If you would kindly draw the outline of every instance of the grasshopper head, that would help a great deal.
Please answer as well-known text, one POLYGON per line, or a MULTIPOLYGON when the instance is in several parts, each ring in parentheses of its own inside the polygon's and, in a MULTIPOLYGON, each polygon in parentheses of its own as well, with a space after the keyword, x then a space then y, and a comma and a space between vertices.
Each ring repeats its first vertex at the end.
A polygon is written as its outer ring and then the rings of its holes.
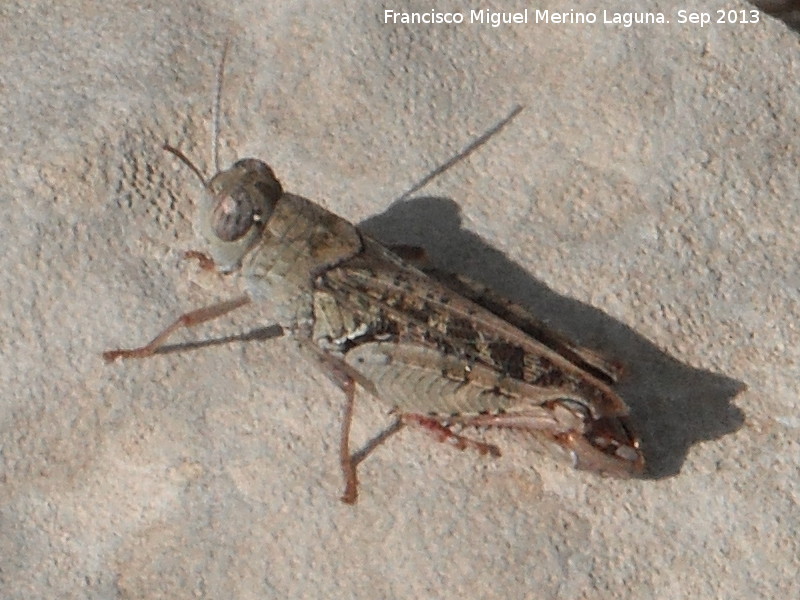
MULTIPOLYGON (((226 170, 219 171, 208 181, 204 175, 182 152, 166 143, 162 148, 173 154, 194 172, 205 189, 198 211, 196 228, 201 238, 205 241, 216 268, 222 272, 230 272, 240 268, 243 257, 258 243, 264 227, 283 193, 282 187, 269 166, 262 161, 250 158, 239 160, 226 170)), ((213 106, 212 163, 219 170, 219 158, 218 149, 220 108, 224 68, 228 45, 226 40, 218 68, 215 101, 213 106)))
POLYGON ((264 226, 284 191, 270 167, 260 160, 249 158, 237 161, 228 169, 217 173, 207 185, 198 216, 198 232, 207 244, 214 262, 221 271, 228 272, 237 269, 243 257, 259 240, 264 226))

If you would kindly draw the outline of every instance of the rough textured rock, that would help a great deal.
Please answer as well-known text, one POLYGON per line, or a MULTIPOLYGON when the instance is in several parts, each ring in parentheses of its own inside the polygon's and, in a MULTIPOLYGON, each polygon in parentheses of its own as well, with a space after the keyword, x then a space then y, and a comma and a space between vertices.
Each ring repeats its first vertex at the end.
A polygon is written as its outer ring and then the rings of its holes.
MULTIPOLYGON (((798 597, 800 558, 800 409, 799 130, 800 58, 797 32, 761 12, 758 24, 677 24, 678 3, 646 3, 672 21, 665 25, 544 24, 386 25, 375 2, 198 2, 5 3, 2 13, 2 184, 0 188, 0 458, 0 595, 4 598, 363 598, 798 597), (361 467, 362 496, 356 508, 342 506, 336 451, 342 395, 284 339, 212 345, 111 366, 100 361, 101 350, 145 342, 178 313, 237 294, 237 281, 208 275, 180 255, 194 245, 191 223, 197 180, 159 147, 165 140, 182 148, 207 170, 215 66, 226 36, 233 40, 223 89, 222 162, 253 155, 271 163, 286 189, 316 200, 389 242, 423 244, 441 265, 483 280, 534 310, 553 326, 623 362, 628 368, 621 390, 644 437, 652 477, 641 481, 613 481, 574 471, 540 453, 522 435, 495 435, 505 454, 497 461, 451 450, 414 431, 402 432, 361 467), (403 194, 519 105, 524 111, 486 144, 408 197, 403 194)), ((255 307, 182 336, 175 341, 222 338, 269 326, 268 311, 255 307)), ((386 423, 385 407, 363 398, 353 432, 362 441, 386 423)), ((539 9, 603 12, 595 3, 546 1, 539 9)), ((751 11, 752 4, 710 1, 701 9, 751 11)), ((500 2, 478 8, 520 11, 525 5, 500 2)), ((606 10, 636 10, 637 3, 625 2, 606 10)))

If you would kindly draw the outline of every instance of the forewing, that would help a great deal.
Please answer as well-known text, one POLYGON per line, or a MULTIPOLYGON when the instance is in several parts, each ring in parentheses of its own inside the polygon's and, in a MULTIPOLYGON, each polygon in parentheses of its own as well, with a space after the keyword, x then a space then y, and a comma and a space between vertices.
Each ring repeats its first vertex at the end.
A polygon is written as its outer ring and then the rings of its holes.
POLYGON ((612 385, 617 382, 623 371, 622 366, 617 362, 608 359, 595 350, 577 345, 555 332, 546 324, 523 307, 508 300, 486 286, 465 276, 452 274, 433 268, 422 268, 425 274, 450 288, 462 296, 478 304, 519 329, 524 333, 558 353, 578 367, 591 374, 607 384, 612 385))
POLYGON ((584 405, 594 418, 622 416, 628 412, 626 406, 607 385, 546 344, 454 290, 404 262, 380 244, 365 236, 363 252, 319 276, 316 281, 315 317, 318 322, 315 338, 325 338, 357 370, 361 364, 365 376, 373 380, 384 400, 403 409, 429 413, 474 413, 508 410, 521 405, 540 405, 553 399, 571 399, 584 405))

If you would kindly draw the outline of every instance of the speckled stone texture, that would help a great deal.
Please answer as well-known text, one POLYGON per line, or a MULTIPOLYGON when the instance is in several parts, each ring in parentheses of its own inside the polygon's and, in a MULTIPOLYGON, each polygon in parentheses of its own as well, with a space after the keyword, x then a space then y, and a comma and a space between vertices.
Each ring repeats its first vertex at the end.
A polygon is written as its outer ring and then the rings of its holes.
MULTIPOLYGON (((800 411, 797 382, 800 377, 800 145, 800 49, 796 30, 760 12, 759 23, 699 26, 676 23, 678 9, 753 11, 749 3, 712 0, 693 7, 671 2, 539 2, 539 10, 585 12, 662 10, 669 25, 529 24, 386 25, 382 10, 524 10, 526 4, 500 1, 466 8, 462 3, 286 2, 74 2, 5 2, 0 9, 2 172, 0 206, 0 598, 69 598, 713 598, 800 597, 800 411), (267 305, 255 306, 177 337, 176 342, 237 338, 132 362, 103 365, 102 350, 144 343, 178 314, 238 294, 238 280, 204 272, 181 254, 197 247, 192 231, 197 179, 159 147, 166 141, 183 149, 208 173, 214 73, 225 38, 232 39, 223 95, 222 160, 251 156, 269 161, 286 189, 322 203, 388 243, 424 244, 439 266, 475 277, 521 303, 561 331, 627 365, 620 388, 643 438, 651 475, 642 481, 615 481, 575 471, 543 454, 522 433, 488 433, 505 451, 497 461, 435 443, 421 432, 403 431, 362 465, 360 504, 343 506, 337 455, 342 395, 286 338, 274 338, 267 305), (403 194, 518 106, 525 108, 505 129, 414 194, 403 194), (256 328, 259 340, 237 339, 256 328)), ((388 422, 387 407, 361 395, 354 425, 355 441, 364 441, 388 422)))

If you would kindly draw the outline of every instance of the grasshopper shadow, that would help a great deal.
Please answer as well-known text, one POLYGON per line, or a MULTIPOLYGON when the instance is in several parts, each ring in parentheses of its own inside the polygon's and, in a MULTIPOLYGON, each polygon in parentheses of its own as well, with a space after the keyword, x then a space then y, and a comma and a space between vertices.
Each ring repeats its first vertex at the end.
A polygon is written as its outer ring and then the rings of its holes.
POLYGON ((747 386, 732 378, 686 365, 673 358, 627 326, 593 307, 555 292, 475 235, 461 227, 460 210, 455 202, 447 198, 421 197, 394 203, 383 213, 363 221, 359 226, 363 231, 387 245, 411 245, 425 248, 435 266, 450 272, 465 275, 486 285, 529 310, 538 318, 577 343, 596 349, 625 365, 625 374, 615 387, 630 408, 632 421, 641 436, 643 449, 647 462, 647 477, 657 479, 673 476, 679 472, 689 449, 695 443, 716 439, 740 429, 745 415, 730 401, 747 386))
MULTIPOLYGON (((800 6, 797 0, 750 0, 750 3, 772 17, 783 21, 788 27, 796 32, 800 32, 800 6)), ((714 16, 718 15, 715 11, 714 16)))

